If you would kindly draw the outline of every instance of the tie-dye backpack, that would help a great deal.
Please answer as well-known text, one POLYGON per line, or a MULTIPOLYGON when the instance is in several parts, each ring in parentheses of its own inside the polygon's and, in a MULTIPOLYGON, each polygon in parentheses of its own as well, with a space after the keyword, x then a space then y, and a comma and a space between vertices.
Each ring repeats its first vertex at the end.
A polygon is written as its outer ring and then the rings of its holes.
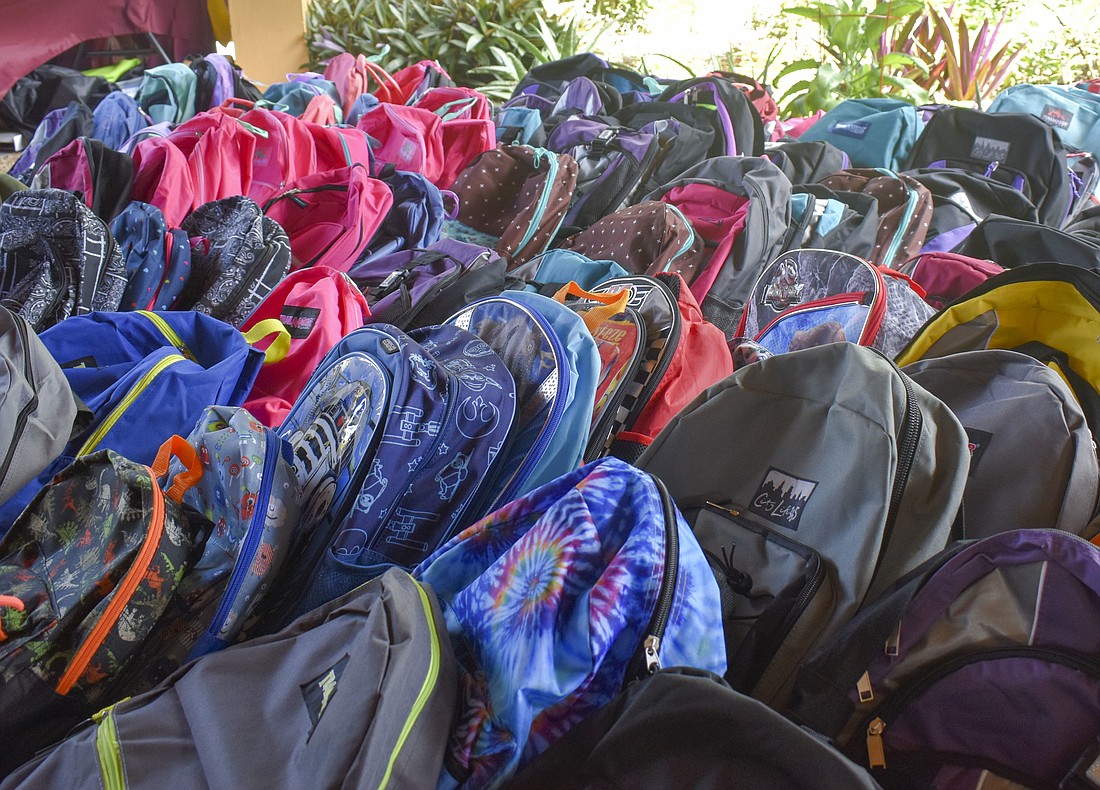
POLYGON ((564 475, 501 508, 453 538, 417 568, 413 575, 432 586, 439 598, 459 664, 461 704, 439 787, 496 787, 588 715, 614 698, 630 680, 649 674, 664 665, 693 666, 721 674, 726 669, 718 587, 695 538, 658 480, 616 459, 605 459, 564 475))

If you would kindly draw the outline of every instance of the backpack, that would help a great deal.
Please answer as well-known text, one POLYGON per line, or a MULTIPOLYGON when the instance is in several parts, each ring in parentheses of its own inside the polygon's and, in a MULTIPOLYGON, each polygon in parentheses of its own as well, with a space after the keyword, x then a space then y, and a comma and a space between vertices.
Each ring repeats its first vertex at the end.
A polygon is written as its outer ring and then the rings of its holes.
POLYGON ((452 187, 459 200, 458 216, 444 223, 443 236, 493 247, 508 260, 511 269, 544 251, 557 234, 566 214, 578 177, 578 165, 569 155, 550 152, 543 149, 513 145, 494 149, 481 155, 459 175, 452 187))
POLYGON ((362 263, 403 250, 427 247, 439 240, 445 213, 442 194, 436 186, 419 174, 394 170, 389 173, 380 173, 379 177, 390 189, 393 195, 392 204, 359 260, 362 263))
POLYGON ((667 86, 661 94, 654 99, 658 102, 680 103, 706 110, 714 115, 715 140, 709 150, 709 157, 732 156, 758 157, 763 154, 765 137, 760 115, 743 91, 727 78, 712 75, 679 81, 667 86))
POLYGON ((1100 100, 1095 94, 1075 86, 1016 84, 1005 88, 994 99, 986 112, 993 113, 1027 113, 1043 121, 1057 130, 1062 141, 1066 144, 1095 153, 1100 153, 1100 100))
POLYGON ((846 99, 830 110, 799 135, 799 141, 826 141, 848 154, 853 166, 859 168, 886 168, 896 172, 904 169, 924 125, 913 105, 902 100, 887 98, 846 99))
POLYGON ((1062 262, 1091 269, 1100 268, 1100 238, 1088 227, 1083 234, 1070 227, 1060 230, 1042 223, 1030 222, 991 214, 981 222, 954 251, 968 257, 991 260, 1008 269, 1051 261, 1062 262))
POLYGON ((87 410, 75 397, 58 364, 24 319, 0 306, 0 355, 5 372, 5 384, 0 393, 0 433, 3 439, 0 449, 0 503, 4 502, 38 475, 64 448, 73 433, 78 433, 87 422, 87 410))
POLYGON ((767 143, 763 155, 779 167, 794 185, 817 183, 827 176, 852 167, 849 155, 826 140, 784 140, 777 142, 767 143))
MULTIPOLYGON (((722 331, 704 319, 698 304, 681 276, 673 274, 662 274, 654 278, 636 276, 605 281, 594 290, 603 291, 625 288, 630 291, 628 306, 636 310, 645 322, 647 346, 644 359, 636 377, 624 396, 601 451, 633 463, 673 417, 701 392, 733 372, 732 360, 722 331)), ((599 442, 598 432, 593 431, 593 442, 599 442)))
POLYGON ((1084 413, 1094 437, 1100 433, 1100 377, 1096 372, 1095 338, 1100 335, 1100 274, 1092 270, 1066 264, 1044 263, 1011 269, 990 278, 950 304, 928 321, 897 356, 897 363, 904 366, 922 359, 988 348, 1014 350, 1034 357, 1054 368, 1070 386, 1084 413))
POLYGON ((70 316, 118 308, 126 284, 126 275, 120 252, 106 224, 86 207, 77 196, 65 191, 28 189, 14 194, 0 205, 0 303, 25 318, 37 333, 70 316))
POLYGON ((19 191, 29 188, 24 184, 6 173, 0 173, 0 204, 9 197, 19 191))
POLYGON ((751 340, 775 355, 834 342, 845 341, 875 348, 892 359, 935 312, 924 300, 924 292, 915 288, 906 276, 845 253, 828 250, 795 250, 784 253, 766 267, 755 284, 737 330, 737 335, 751 340))
POLYGON ((289 183, 286 188, 264 204, 264 213, 279 224, 288 234, 292 254, 291 271, 319 265, 343 271, 349 270, 362 253, 392 206, 393 194, 386 184, 370 177, 365 166, 357 165, 340 170, 309 174, 289 183))
POLYGON ((139 142, 133 149, 134 179, 130 195, 131 199, 149 204, 161 210, 169 228, 178 228, 191 211, 195 197, 195 186, 187 158, 171 141, 163 137, 149 137, 139 142))
POLYGON ((990 114, 958 107, 949 107, 936 112, 914 145, 907 164, 908 170, 938 165, 984 175, 1018 190, 1037 207, 1039 221, 1055 228, 1061 227, 1069 215, 1072 193, 1066 151, 1055 130, 1035 117, 1021 113, 990 114))
MULTIPOLYGON (((277 585, 283 563, 296 544, 302 493, 291 461, 291 446, 271 430, 259 424, 245 408, 211 406, 205 410, 187 439, 198 455, 203 474, 201 480, 184 494, 183 502, 205 516, 215 527, 188 576, 188 586, 209 598, 197 622, 202 631, 197 641, 187 640, 194 645, 190 657, 202 656, 245 639, 257 619, 267 592, 277 585)), ((170 467, 169 473, 180 470, 178 462, 170 467)))
POLYGON ((469 165, 478 155, 495 147, 497 143, 490 102, 486 96, 474 89, 455 87, 436 87, 428 90, 415 103, 415 107, 431 111, 440 117, 443 152, 443 171, 435 182, 442 188, 449 188, 459 173, 469 165))
POLYGON ((302 612, 341 595, 392 566, 412 568, 480 514, 470 511, 479 491, 494 475, 503 455, 499 450, 511 433, 517 401, 511 375, 490 347, 470 333, 449 325, 414 330, 408 335, 388 325, 374 324, 353 332, 333 350, 371 356, 392 373, 390 396, 375 448, 360 461, 368 470, 354 496, 350 511, 336 522, 331 533, 315 532, 309 540, 326 544, 298 609, 302 612))
POLYGON ((905 174, 928 189, 932 196, 932 211, 922 252, 949 252, 959 247, 986 217, 995 214, 1033 222, 1038 221, 1038 214, 1034 204, 1021 191, 983 175, 952 168, 927 167, 910 171, 905 174))
POLYGON ((516 428, 499 454, 505 459, 496 467, 497 479, 485 486, 486 500, 475 509, 480 516, 581 465, 591 427, 595 396, 601 365, 595 340, 579 315, 555 300, 538 294, 518 291, 477 301, 450 317, 446 323, 470 331, 482 339, 503 361, 515 382, 517 407, 516 428))
POLYGON ((947 252, 927 252, 914 257, 899 267, 899 271, 905 274, 925 292, 924 300, 936 310, 941 310, 948 304, 967 293, 991 277, 1004 271, 1003 267, 989 260, 984 260, 947 252))
POLYGON ((383 103, 365 114, 355 127, 378 141, 380 145, 371 148, 377 162, 392 165, 399 170, 419 173, 432 183, 441 186, 446 166, 442 126, 442 121, 438 115, 426 109, 383 103))
POLYGON ((559 123, 547 140, 546 147, 552 151, 569 154, 578 164, 580 174, 561 233, 568 235, 588 227, 601 218, 618 212, 634 203, 636 194, 657 164, 662 154, 659 136, 608 124, 595 118, 572 116, 559 123))
POLYGON ((195 72, 182 63, 170 63, 148 69, 144 73, 136 98, 142 108, 154 123, 165 121, 178 124, 188 120, 195 115, 197 79, 195 72))
POLYGON ((783 251, 803 248, 836 250, 868 259, 873 255, 879 231, 878 201, 870 194, 841 190, 833 190, 821 184, 804 184, 793 187, 791 199, 791 222, 783 251))
POLYGON ((1095 601, 1100 558, 1096 547, 1073 535, 1055 530, 1017 530, 992 536, 948 552, 869 608, 801 669, 792 716, 836 740, 838 745, 889 787, 980 787, 987 778, 1014 787, 1088 787, 1100 723, 1090 701, 1097 692, 1095 601), (1035 740, 1038 730, 1048 734, 1035 740))
POLYGON ((862 192, 872 195, 878 203, 879 226, 874 252, 867 260, 875 264, 895 268, 922 249, 933 212, 932 194, 923 185, 905 175, 882 169, 853 169, 839 172, 822 179, 821 183, 830 189, 862 192))
POLYGON ((190 273, 191 247, 186 233, 177 229, 169 230, 162 212, 154 206, 134 200, 111 222, 110 229, 119 247, 126 271, 127 283, 118 309, 122 311, 139 310, 165 311, 171 309, 185 286, 190 273))
POLYGON ((189 66, 196 76, 195 97, 196 110, 203 111, 219 106, 228 99, 238 98, 254 102, 262 97, 256 86, 244 78, 242 71, 231 59, 219 54, 191 55, 187 60, 189 66))
POLYGON ((261 199, 269 193, 262 184, 253 189, 253 163, 258 158, 256 154, 257 142, 264 139, 266 132, 222 113, 205 112, 178 126, 166 138, 186 155, 194 191, 191 209, 196 210, 207 203, 232 197, 258 195, 261 199))
POLYGON ((106 96, 95 108, 92 115, 93 127, 91 137, 102 141, 107 148, 118 151, 127 140, 140 131, 150 126, 150 122, 135 99, 121 91, 114 91, 106 96))
POLYGON ((340 105, 340 96, 334 83, 315 73, 288 75, 289 81, 271 83, 263 93, 262 98, 256 101, 256 106, 286 113, 297 118, 303 114, 310 103, 316 96, 328 96, 336 105, 340 105))
POLYGON ((733 691, 722 677, 702 670, 678 667, 659 671, 626 687, 619 695, 581 721, 504 786, 509 790, 628 788, 651 790, 678 786, 710 790, 741 786, 769 790, 879 790, 867 772, 829 745, 756 700, 733 691))
POLYGON ((156 622, 172 609, 181 580, 197 558, 212 525, 181 505, 181 497, 203 474, 193 450, 177 436, 166 442, 149 468, 107 450, 78 459, 41 490, 0 543, 0 574, 5 592, 4 620, 5 650, 0 665, 2 707, 6 712, 0 727, 7 746, 0 760, 0 774, 6 775, 96 711, 127 696, 124 674, 144 662, 143 649, 156 622), (157 480, 166 473, 170 454, 179 454, 187 470, 174 478, 166 493, 157 480))
POLYGON ((363 325, 370 312, 365 299, 346 274, 324 266, 314 266, 289 275, 278 284, 241 326, 241 331, 248 334, 256 327, 276 319, 289 333, 289 349, 281 361, 263 365, 243 406, 262 424, 274 429, 280 425, 300 395, 315 368, 338 341, 363 325))
POLYGON ((494 251, 480 246, 444 239, 421 249, 410 249, 369 260, 354 267, 349 274, 356 285, 362 291, 371 307, 370 322, 390 324, 404 330, 442 323, 453 314, 472 302, 484 297, 498 295, 509 287, 509 279, 505 272, 505 260, 494 251))
POLYGON ((129 156, 112 150, 99 140, 81 137, 50 157, 35 174, 31 187, 37 189, 60 189, 76 193, 95 214, 107 223, 113 220, 129 202, 133 175, 133 162, 129 156))
POLYGON ((28 186, 39 168, 53 155, 77 138, 93 134, 94 130, 92 111, 85 104, 73 102, 67 107, 51 111, 36 130, 20 156, 9 170, 10 175, 19 179, 28 186))
POLYGON ((1100 503, 1100 472, 1092 436, 1083 413, 1068 385, 1052 370, 1035 358, 1008 350, 986 349, 921 360, 906 366, 903 372, 946 404, 960 420, 968 436, 971 460, 965 495, 965 538, 978 538, 1005 531, 1043 526, 1091 536, 1094 529, 1086 530, 1100 503))
POLYGON ((597 708, 610 702, 630 680, 668 666, 694 666, 720 674, 726 667, 718 620, 719 594, 696 542, 660 482, 616 459, 604 459, 553 480, 475 524, 443 546, 417 568, 413 575, 431 585, 448 611, 447 629, 458 658, 461 702, 441 781, 471 788, 493 786, 508 778, 597 708))
POLYGON ((76 70, 50 63, 45 63, 16 81, 0 102, 0 116, 9 126, 27 137, 32 135, 51 111, 69 106, 73 101, 92 109, 113 90, 105 79, 98 77, 90 77, 76 70))
POLYGON ((263 215, 258 205, 248 198, 237 196, 215 201, 198 208, 187 217, 182 226, 190 238, 192 250, 192 269, 185 290, 173 309, 192 309, 239 327, 290 270, 291 262, 290 244, 285 231, 273 220, 263 215))
POLYGON ((654 275, 664 272, 677 272, 689 282, 697 275, 699 267, 705 263, 703 240, 679 208, 661 201, 649 200, 617 210, 561 242, 560 249, 576 252, 594 259, 613 260, 632 273, 654 275))
POLYGON ((661 200, 680 209, 704 240, 706 260, 691 283, 692 293, 702 307, 704 316, 730 335, 734 330, 753 281, 764 265, 778 254, 789 233, 791 184, 777 167, 765 159, 749 157, 721 157, 704 162, 682 173, 678 178, 646 196, 646 200, 661 200))
POLYGON ((282 631, 190 663, 156 689, 103 709, 54 749, 19 769, 3 786, 64 786, 91 790, 116 777, 120 785, 207 787, 246 786, 262 775, 269 786, 283 788, 310 786, 402 787, 430 790, 438 779, 456 695, 455 664, 438 603, 430 589, 397 570, 297 620, 282 631), (261 699, 278 725, 269 729, 257 726, 253 706, 261 699), (272 762, 272 752, 286 754, 288 759, 272 762))
POLYGON ((629 272, 613 260, 608 259, 594 260, 580 253, 567 249, 555 248, 541 254, 511 272, 513 276, 526 282, 524 290, 550 295, 556 294, 560 288, 570 282, 574 282, 583 289, 590 290, 608 279, 628 276, 629 272))
POLYGON ((945 405, 910 380, 878 352, 849 343, 834 343, 762 360, 741 369, 697 397, 670 422, 637 462, 638 467, 663 479, 704 549, 720 588, 731 686, 779 709, 783 705, 801 658, 816 645, 828 644, 859 608, 947 544, 962 498, 968 466, 967 440, 961 424, 945 405))

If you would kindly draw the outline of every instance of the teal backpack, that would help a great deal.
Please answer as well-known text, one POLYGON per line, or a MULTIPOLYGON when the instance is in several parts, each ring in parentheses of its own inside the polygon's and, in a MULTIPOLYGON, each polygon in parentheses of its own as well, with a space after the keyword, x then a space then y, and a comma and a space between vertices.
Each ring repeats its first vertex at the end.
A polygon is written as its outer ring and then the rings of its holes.
POLYGON ((141 107, 150 117, 153 123, 167 122, 177 124, 190 119, 195 113, 195 100, 197 81, 195 73, 186 65, 179 63, 172 63, 148 69, 145 73, 136 97, 141 107))
POLYGON ((853 167, 869 168, 882 167, 897 171, 904 169, 911 150, 924 125, 915 106, 904 101, 886 98, 867 98, 845 100, 828 112, 801 135, 801 141, 826 141, 848 154, 853 167))

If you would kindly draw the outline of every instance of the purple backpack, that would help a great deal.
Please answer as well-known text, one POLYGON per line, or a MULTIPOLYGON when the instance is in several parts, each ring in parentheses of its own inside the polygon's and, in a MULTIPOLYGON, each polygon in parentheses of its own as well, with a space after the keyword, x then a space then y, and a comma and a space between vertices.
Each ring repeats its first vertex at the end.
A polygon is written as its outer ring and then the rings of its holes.
POLYGON ((993 785, 997 777, 1029 787, 1058 788, 1095 787, 1085 777, 1100 769, 1098 756, 1100 671, 1100 549, 1073 534, 1045 529, 1010 531, 946 551, 860 613, 836 639, 800 670, 792 712, 797 720, 830 737, 854 759, 870 767, 884 787, 967 788, 993 785))

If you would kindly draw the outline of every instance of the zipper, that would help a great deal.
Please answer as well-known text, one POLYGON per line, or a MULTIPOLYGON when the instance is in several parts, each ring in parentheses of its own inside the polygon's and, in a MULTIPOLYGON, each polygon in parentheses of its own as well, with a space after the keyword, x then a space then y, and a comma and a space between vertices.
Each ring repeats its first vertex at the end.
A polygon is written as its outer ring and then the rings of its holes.
POLYGON ((691 233, 690 237, 683 243, 680 250, 670 260, 662 272, 668 272, 672 263, 687 253, 695 242, 696 236, 693 225, 685 216, 680 209, 670 203, 666 203, 672 211, 679 216, 691 233))
MULTIPOLYGON (((548 162, 548 169, 547 176, 534 213, 522 240, 515 246, 517 255, 534 237, 546 211, 553 186, 556 182, 559 166, 557 155, 543 148, 531 147, 533 154, 533 164, 536 169, 545 155, 548 162)), ((557 228, 550 237, 554 238, 557 234, 557 228)), ((564 214, 561 220, 564 221, 564 214)), ((559 221, 558 230, 561 223, 559 221)))
POLYGON ((275 256, 275 245, 267 244, 264 252, 247 271, 236 288, 215 308, 208 304, 211 309, 211 317, 226 321, 230 311, 241 306, 240 300, 243 293, 247 292, 257 273, 262 271, 271 263, 275 256))
POLYGON ((645 630, 639 652, 635 656, 625 677, 626 681, 651 675, 661 669, 659 651, 671 611, 678 577, 679 559, 679 545, 675 507, 664 483, 657 476, 649 475, 656 488, 662 505, 665 533, 665 557, 660 587, 654 612, 645 630))
POLYGON ((95 739, 96 751, 104 790, 126 790, 127 786, 115 716, 116 703, 92 715, 92 720, 97 724, 95 739))
MULTIPOLYGON (((914 214, 919 197, 916 191, 906 186, 907 194, 907 203, 902 221, 883 259, 885 265, 890 266, 895 257, 914 214)), ((901 179, 896 173, 884 168, 875 168, 881 173, 890 177, 901 179)))
POLYGON ((126 395, 86 441, 76 455, 80 456, 87 455, 97 450, 99 444, 133 403, 137 399, 159 374, 172 365, 186 360, 183 356, 176 354, 169 354, 159 361, 136 382, 126 395))
POLYGON ((278 455, 279 439, 270 428, 265 428, 265 453, 260 486, 251 522, 220 605, 213 618, 208 632, 212 637, 218 638, 242 585, 248 576, 256 553, 260 545, 266 521, 267 508, 278 455))
POLYGON ((721 99, 716 88, 711 84, 704 81, 688 88, 676 96, 670 98, 669 102, 676 102, 682 99, 684 104, 693 105, 698 105, 698 91, 703 88, 710 88, 715 107, 715 111, 721 122, 723 133, 726 139, 725 155, 735 157, 739 156, 731 118, 728 110, 721 99))
POLYGON ((420 716, 437 684, 440 672, 441 660, 440 638, 437 631, 430 600, 424 587, 413 578, 412 583, 416 586, 430 633, 430 651, 428 671, 426 677, 407 717, 388 760, 386 770, 378 786, 378 790, 384 790, 389 783, 395 763, 409 738, 413 727, 420 716))
POLYGON ((904 387, 906 396, 905 413, 898 443, 898 463, 886 518, 878 557, 868 587, 873 587, 891 536, 915 457, 923 426, 923 415, 917 403, 911 380, 887 357, 883 355, 894 367, 900 377, 904 387))
POLYGON ((941 679, 974 663, 1016 658, 1035 659, 1064 666, 1095 678, 1100 678, 1100 662, 1071 652, 1057 649, 1026 646, 987 649, 960 655, 942 662, 893 693, 866 722, 867 748, 871 768, 886 768, 885 749, 882 741, 884 732, 910 700, 926 691, 941 679))
MULTIPOLYGON (((776 316, 762 329, 756 335, 753 340, 758 341, 764 337, 777 323, 793 315, 805 312, 812 312, 816 310, 847 303, 863 305, 868 292, 862 291, 858 292, 847 292, 826 297, 788 308, 776 316)), ((869 317, 860 338, 862 340, 866 332, 866 328, 870 321, 869 317)))
POLYGON ((33 374, 33 368, 31 362, 31 355, 28 332, 25 320, 16 314, 14 321, 21 346, 24 350, 24 376, 31 385, 32 395, 26 404, 19 410, 16 420, 14 432, 10 439, 9 446, 2 465, 0 465, 0 481, 5 479, 18 448, 18 444, 25 430, 29 416, 37 408, 39 401, 39 395, 33 374))
POLYGON ((63 696, 68 694, 84 672, 97 651, 104 643, 138 588, 140 583, 156 555, 165 524, 165 496, 152 470, 145 466, 152 485, 152 513, 147 534, 136 558, 123 579, 115 590, 108 605, 94 627, 75 654, 70 664, 55 688, 56 692, 63 696))
POLYGON ((153 312, 145 310, 137 310, 136 313, 143 316, 153 323, 156 327, 172 346, 176 348, 180 355, 191 361, 196 361, 195 357, 180 337, 168 323, 160 316, 153 312))

